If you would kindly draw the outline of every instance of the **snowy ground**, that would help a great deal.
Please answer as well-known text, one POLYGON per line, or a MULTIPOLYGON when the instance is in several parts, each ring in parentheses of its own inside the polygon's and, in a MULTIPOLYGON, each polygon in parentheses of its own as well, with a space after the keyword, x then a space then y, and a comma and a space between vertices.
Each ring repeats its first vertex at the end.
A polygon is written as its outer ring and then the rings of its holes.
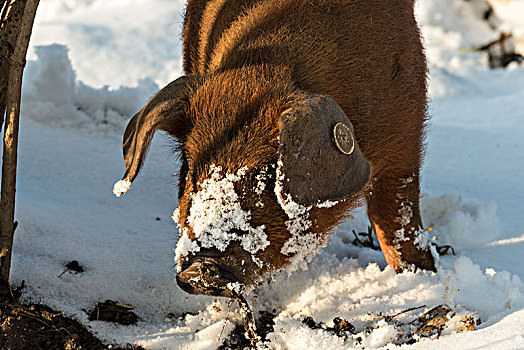
MULTIPOLYGON (((14 249, 12 281, 17 286, 23 279, 28 284, 25 299, 43 302, 80 320, 105 340, 137 343, 149 349, 214 349, 225 318, 226 301, 187 295, 176 286, 173 250, 178 236, 170 215, 176 206, 175 181, 176 164, 167 140, 157 135, 142 174, 124 200, 114 197, 110 188, 124 171, 121 150, 121 134, 128 119, 157 89, 181 74, 181 45, 180 36, 183 0, 42 0, 37 17, 24 84, 16 218, 19 222, 14 249), (88 322, 85 311, 106 298, 134 305, 141 320, 136 326, 117 326, 98 321, 88 322), (84 274, 58 276, 70 260, 78 260, 86 270, 84 274)), ((423 171, 423 219, 440 244, 453 244, 458 256, 444 256, 438 273, 405 273, 397 275, 387 266, 381 253, 351 245, 353 229, 365 232, 367 224, 363 210, 340 228, 338 233, 307 269, 288 276, 283 272, 264 284, 249 299, 261 310, 277 310, 277 324, 269 345, 276 349, 344 349, 354 344, 320 330, 307 329, 299 320, 304 315, 329 324, 335 316, 350 320, 357 328, 379 322, 378 314, 391 315, 413 306, 446 304, 477 312, 484 323, 475 332, 451 335, 405 347, 425 349, 449 348, 524 349, 524 215, 524 106, 524 66, 511 65, 507 70, 488 70, 485 56, 469 49, 497 37, 498 33, 476 18, 470 3, 454 0, 421 0, 418 10, 431 67, 430 87, 432 123, 429 131, 427 156, 423 171)), ((506 29, 522 25, 523 1, 495 1, 506 29)), ((361 346, 380 349, 399 335, 393 326, 383 323, 380 328, 364 336, 361 346)), ((235 309, 228 319, 239 319, 235 309)), ((225 333, 233 328, 228 322, 225 333)))

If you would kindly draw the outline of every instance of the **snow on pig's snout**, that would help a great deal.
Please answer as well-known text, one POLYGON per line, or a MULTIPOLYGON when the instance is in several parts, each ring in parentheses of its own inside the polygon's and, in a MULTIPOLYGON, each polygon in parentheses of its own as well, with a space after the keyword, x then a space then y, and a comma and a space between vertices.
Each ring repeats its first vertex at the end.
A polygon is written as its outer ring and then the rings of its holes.
MULTIPOLYGON (((198 191, 192 193, 190 197, 189 210, 183 211, 189 215, 183 218, 180 230, 181 235, 176 250, 176 258, 179 270, 177 281, 180 287, 191 294, 204 294, 218 296, 233 296, 231 290, 240 285, 251 285, 260 273, 263 262, 257 257, 257 253, 264 251, 270 244, 264 225, 253 225, 251 215, 251 211, 243 209, 241 205, 244 198, 235 187, 246 174, 247 169, 243 168, 232 174, 223 172, 221 167, 211 166, 207 179, 200 182, 198 191)), ((174 220, 180 221, 175 213, 174 220)))

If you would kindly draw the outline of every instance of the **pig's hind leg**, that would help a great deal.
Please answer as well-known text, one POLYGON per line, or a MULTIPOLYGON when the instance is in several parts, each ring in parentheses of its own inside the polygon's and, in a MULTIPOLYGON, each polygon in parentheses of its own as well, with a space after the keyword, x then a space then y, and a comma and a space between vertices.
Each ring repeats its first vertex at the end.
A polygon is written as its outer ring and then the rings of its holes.
POLYGON ((368 206, 368 216, 377 236, 381 249, 385 256, 387 263, 393 267, 397 272, 414 267, 435 271, 434 260, 430 250, 430 243, 427 238, 427 233, 423 228, 420 215, 419 202, 420 191, 419 186, 419 173, 418 169, 409 172, 389 169, 381 173, 375 174, 371 183, 371 189, 366 199, 368 206))

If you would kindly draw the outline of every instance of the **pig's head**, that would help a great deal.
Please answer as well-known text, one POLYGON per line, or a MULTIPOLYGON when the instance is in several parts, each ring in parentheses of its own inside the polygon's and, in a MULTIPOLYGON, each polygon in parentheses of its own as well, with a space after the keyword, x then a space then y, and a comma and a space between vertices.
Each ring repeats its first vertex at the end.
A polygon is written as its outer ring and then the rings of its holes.
POLYGON ((124 193, 138 174, 154 132, 162 129, 176 139, 181 162, 179 185, 179 204, 173 216, 180 228, 180 237, 176 250, 179 286, 189 293, 231 297, 237 288, 250 285, 277 270, 302 263, 305 257, 311 257, 326 241, 327 234, 359 200, 359 194, 370 179, 370 167, 359 150, 350 121, 334 100, 327 96, 308 93, 294 88, 285 74, 269 74, 251 73, 245 70, 221 72, 207 77, 184 76, 171 83, 155 95, 130 121, 125 131, 123 147, 127 170, 123 179, 114 187, 117 195, 124 193))

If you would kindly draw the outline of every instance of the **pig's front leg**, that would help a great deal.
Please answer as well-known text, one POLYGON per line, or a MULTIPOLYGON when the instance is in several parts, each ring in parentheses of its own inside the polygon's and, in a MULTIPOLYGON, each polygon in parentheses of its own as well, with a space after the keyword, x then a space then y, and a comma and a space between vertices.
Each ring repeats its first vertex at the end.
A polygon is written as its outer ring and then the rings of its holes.
POLYGON ((398 272, 414 266, 418 268, 435 271, 435 264, 430 249, 430 243, 427 238, 427 234, 423 228, 420 215, 419 202, 420 191, 419 186, 419 174, 416 170, 400 174, 389 171, 377 174, 372 179, 371 192, 367 195, 368 211, 368 216, 377 236, 381 249, 385 256, 387 262, 398 272))

